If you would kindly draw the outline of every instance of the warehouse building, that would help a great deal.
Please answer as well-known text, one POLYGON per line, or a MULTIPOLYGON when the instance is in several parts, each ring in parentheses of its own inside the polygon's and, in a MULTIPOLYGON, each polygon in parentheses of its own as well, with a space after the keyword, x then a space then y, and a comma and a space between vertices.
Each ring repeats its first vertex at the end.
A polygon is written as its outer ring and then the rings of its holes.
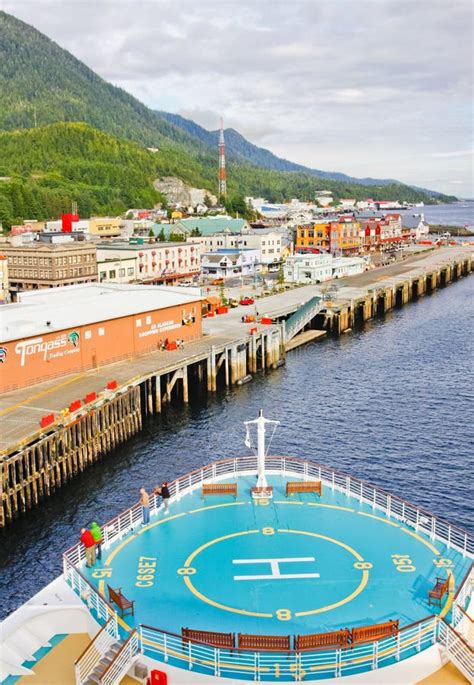
POLYGON ((0 392, 4 392, 68 374, 80 372, 161 349, 164 344, 179 340, 188 341, 201 337, 201 289, 172 287, 95 283, 20 294, 21 302, 3 305, 0 323, 0 392))

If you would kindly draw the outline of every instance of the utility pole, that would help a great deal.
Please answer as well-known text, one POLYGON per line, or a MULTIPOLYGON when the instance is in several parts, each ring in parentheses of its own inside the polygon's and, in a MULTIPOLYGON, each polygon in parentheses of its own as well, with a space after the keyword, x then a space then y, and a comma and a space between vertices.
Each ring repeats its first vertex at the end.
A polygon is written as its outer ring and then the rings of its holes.
POLYGON ((226 198, 226 178, 225 155, 225 145, 223 124, 223 120, 221 117, 221 122, 218 148, 219 152, 219 175, 218 192, 219 198, 221 197, 226 198))

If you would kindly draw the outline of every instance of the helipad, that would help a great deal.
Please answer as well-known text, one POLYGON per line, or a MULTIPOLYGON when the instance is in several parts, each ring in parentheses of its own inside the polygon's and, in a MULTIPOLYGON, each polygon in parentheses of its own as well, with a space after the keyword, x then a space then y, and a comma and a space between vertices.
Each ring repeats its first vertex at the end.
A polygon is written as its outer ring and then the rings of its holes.
POLYGON ((267 480, 273 487, 273 499, 253 500, 249 494, 256 477, 252 475, 226 478, 225 482, 237 482, 238 498, 226 495, 202 498, 200 487, 173 502, 168 517, 161 508, 146 527, 136 524, 133 530, 105 550, 102 559, 93 569, 82 569, 87 578, 108 598, 107 585, 117 588, 129 599, 135 601, 135 616, 127 615, 120 621, 123 628, 142 624, 180 635, 182 628, 238 633, 292 635, 323 632, 383 622, 391 619, 400 621, 400 629, 434 613, 444 616, 449 612, 453 594, 470 566, 470 559, 462 553, 420 530, 326 484, 321 497, 314 493, 285 496, 286 477, 270 475, 267 480), (451 574, 451 592, 445 595, 440 607, 429 606, 427 596, 437 576, 446 577, 451 574))

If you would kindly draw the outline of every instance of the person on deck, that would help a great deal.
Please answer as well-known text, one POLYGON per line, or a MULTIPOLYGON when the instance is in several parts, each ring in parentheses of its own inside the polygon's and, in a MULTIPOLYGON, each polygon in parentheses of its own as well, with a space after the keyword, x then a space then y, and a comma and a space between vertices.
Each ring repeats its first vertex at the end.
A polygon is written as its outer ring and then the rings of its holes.
POLYGON ((95 565, 96 561, 96 557, 95 542, 91 532, 85 528, 82 528, 80 540, 85 547, 86 561, 86 566, 89 568, 95 565))
POLYGON ((143 522, 142 525, 148 525, 150 518, 150 498, 146 490, 142 487, 140 490, 140 496, 141 494, 140 502, 142 509, 143 522))
POLYGON ((89 528, 95 543, 96 547, 96 554, 97 560, 101 560, 102 554, 101 555, 102 536, 102 532, 100 527, 96 521, 92 521, 89 528))
POLYGON ((169 515, 169 506, 170 492, 168 486, 168 481, 163 481, 161 485, 154 488, 154 494, 161 496, 165 511, 165 515, 169 515))

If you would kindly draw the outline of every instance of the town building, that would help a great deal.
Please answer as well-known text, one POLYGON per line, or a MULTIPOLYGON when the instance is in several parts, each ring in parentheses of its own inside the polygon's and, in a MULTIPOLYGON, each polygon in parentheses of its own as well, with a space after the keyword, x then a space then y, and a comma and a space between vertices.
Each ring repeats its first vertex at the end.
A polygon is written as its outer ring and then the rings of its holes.
POLYGON ((208 252, 203 254, 201 260, 201 270, 203 275, 207 277, 220 278, 224 279, 249 275, 253 276, 261 271, 261 266, 259 262, 259 251, 255 249, 243 248, 245 249, 225 249, 221 248, 213 252, 208 252))
POLYGON ((126 255, 117 259, 109 257, 97 260, 98 278, 99 282, 124 283, 135 283, 139 281, 137 258, 135 255, 127 256, 126 255))
POLYGON ((194 235, 206 236, 221 232, 240 233, 247 231, 250 227, 246 220, 241 218, 234 218, 226 216, 217 216, 213 217, 200 217, 183 219, 172 225, 171 232, 177 235, 181 235, 187 237, 194 235))
POLYGON ((283 268, 285 281, 291 283, 320 283, 332 279, 332 255, 328 253, 299 253, 288 257, 283 268))
POLYGON ((360 257, 334 257, 329 253, 298 253, 288 258, 283 268, 285 281, 292 283, 321 283, 332 279, 336 279, 354 275, 365 271, 367 264, 365 259, 360 257))
POLYGON ((332 278, 336 279, 356 275, 364 272, 367 268, 367 261, 362 257, 355 257, 338 257, 333 259, 332 266, 332 278))
POLYGON ((23 290, 49 288, 97 281, 96 246, 88 241, 75 241, 68 235, 53 236, 49 241, 23 240, 32 234, 25 234, 25 236, 14 236, 7 242, 0 244, 0 252, 8 258, 8 263, 10 286, 10 291, 13 296, 18 292, 23 290))
POLYGON ((307 225, 297 226, 295 248, 296 251, 312 251, 329 252, 333 254, 340 254, 345 255, 357 253, 360 245, 359 237, 360 225, 351 215, 343 215, 338 217, 332 217, 327 220, 307 225))
POLYGON ((9 289, 9 282, 8 261, 7 257, 0 253, 0 304, 4 304, 10 300, 9 289))
POLYGON ((402 219, 402 229, 409 230, 411 238, 414 240, 419 240, 425 238, 429 235, 429 225, 426 221, 423 213, 419 214, 403 214, 402 219))
POLYGON ((188 341, 201 337, 201 295, 199 289, 152 286, 108 284, 90 284, 21 294, 21 302, 4 305, 0 319, 0 343, 2 354, 0 393, 72 373, 78 373, 114 362, 161 349, 165 342, 188 341))
POLYGON ((257 250, 259 254, 258 260, 264 270, 277 270, 282 261, 282 255, 284 247, 284 240, 281 233, 268 229, 259 231, 250 230, 245 233, 231 233, 225 232, 199 237, 191 237, 190 241, 200 244, 203 252, 213 252, 224 249, 250 249, 257 250))
POLYGON ((384 251, 382 252, 391 251, 403 244, 411 241, 411 229, 403 229, 401 215, 397 213, 384 214, 375 212, 368 214, 360 214, 358 218, 360 225, 360 239, 361 251, 365 252, 384 251))
MULTIPOLYGON (((173 283, 185 278, 192 278, 200 274, 200 245, 189 242, 168 242, 148 243, 142 238, 131 238, 128 242, 122 241, 106 241, 97 245, 97 256, 99 264, 111 260, 115 262, 131 258, 136 260, 135 272, 136 276, 135 280, 146 283, 173 283)), ((118 267, 127 269, 127 277, 132 274, 128 271, 133 267, 129 263, 126 267, 118 267)))

